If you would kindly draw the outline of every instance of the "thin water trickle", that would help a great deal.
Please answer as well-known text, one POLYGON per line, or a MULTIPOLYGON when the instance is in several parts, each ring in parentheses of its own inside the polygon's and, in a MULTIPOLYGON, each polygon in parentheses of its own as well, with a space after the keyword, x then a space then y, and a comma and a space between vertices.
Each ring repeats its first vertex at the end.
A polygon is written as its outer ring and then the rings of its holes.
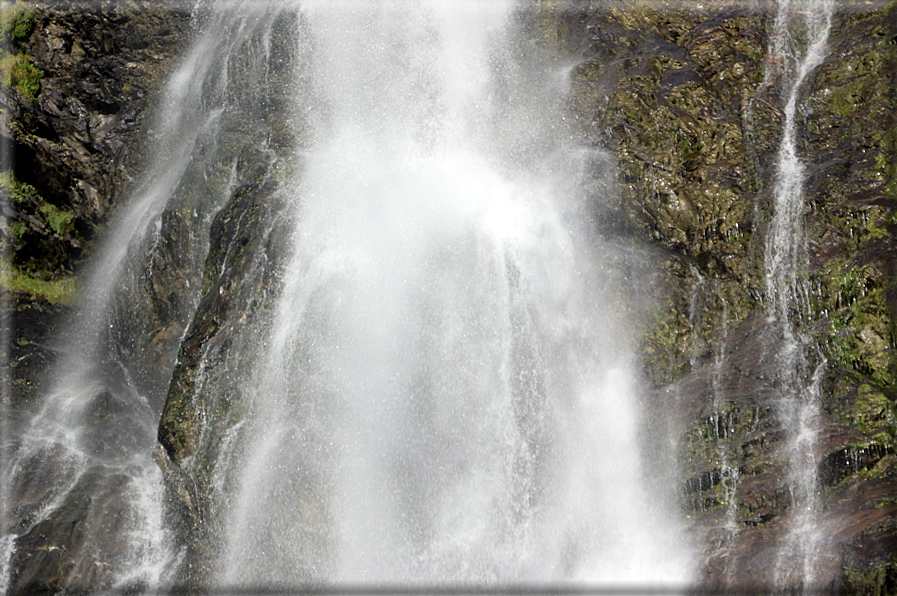
POLYGON ((767 311, 771 321, 779 330, 782 338, 779 348, 782 421, 790 436, 785 450, 789 461, 789 476, 793 518, 785 547, 789 555, 780 559, 776 572, 779 586, 800 586, 809 594, 815 590, 824 532, 818 521, 821 510, 818 494, 818 462, 816 457, 820 401, 819 388, 825 363, 812 339, 801 332, 800 325, 809 311, 809 288, 806 276, 808 257, 805 223, 806 207, 804 192, 805 169, 797 150, 797 118, 799 99, 806 78, 825 58, 834 5, 833 0, 779 0, 773 38, 774 62, 784 70, 780 74, 789 83, 781 143, 777 161, 773 213, 767 240, 765 260, 767 311))

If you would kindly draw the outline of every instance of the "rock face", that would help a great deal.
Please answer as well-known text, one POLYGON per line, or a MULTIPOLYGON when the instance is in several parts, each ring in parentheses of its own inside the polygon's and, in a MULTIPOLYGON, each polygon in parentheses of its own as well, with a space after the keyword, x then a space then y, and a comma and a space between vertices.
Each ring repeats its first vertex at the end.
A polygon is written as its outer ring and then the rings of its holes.
MULTIPOLYGON (((12 170, 18 179, 35 187, 44 200, 75 214, 71 227, 88 241, 107 218, 122 193, 137 176, 151 132, 144 128, 150 100, 157 91, 177 54, 184 46, 189 26, 189 13, 160 8, 153 3, 110 3, 106 6, 92 4, 90 11, 78 5, 58 9, 54 3, 33 5, 37 12, 30 37, 16 43, 45 74, 40 80, 40 91, 32 103, 15 89, 3 88, 5 140, 12 150, 12 170)), ((83 246, 71 246, 68 256, 77 259, 83 246)), ((70 273, 74 264, 67 260, 59 264, 70 273)))
POLYGON ((144 128, 150 102, 188 38, 189 12, 161 8, 152 2, 92 4, 90 11, 77 5, 62 9, 36 3, 37 15, 31 36, 22 44, 44 74, 36 101, 32 104, 10 89, 4 94, 8 110, 3 112, 17 123, 12 140, 14 172, 19 179, 35 186, 44 198, 77 212, 74 227, 90 238, 136 176, 152 133, 144 128))
POLYGON ((6 183, 0 186, 4 216, 1 244, 13 271, 24 283, 4 283, 10 307, 6 313, 11 336, 12 392, 3 398, 26 406, 52 357, 44 340, 74 296, 73 274, 90 251, 93 240, 139 172, 151 134, 147 127, 152 101, 189 37, 189 11, 160 7, 155 3, 109 3, 86 6, 34 3, 15 5, 28 8, 31 23, 18 39, 11 40, 10 53, 23 53, 41 70, 40 91, 31 99, 12 87, 0 87, 0 144, 3 148, 3 167, 6 183))
MULTIPOLYGON (((798 588, 781 564, 796 516, 789 458, 788 404, 782 402, 782 336, 765 311, 764 251, 773 210, 771 196, 785 103, 782 64, 769 60, 773 14, 755 6, 708 2, 701 11, 659 1, 645 6, 613 1, 596 10, 574 2, 544 4, 535 22, 547 44, 561 44, 581 61, 573 71, 570 104, 585 142, 610 149, 617 158, 621 195, 615 203, 595 195, 595 208, 611 231, 648 240, 667 251, 665 293, 658 298, 655 322, 645 330, 643 349, 646 373, 656 389, 652 408, 677 414, 667 431, 679 437, 683 508, 691 519, 706 561, 698 576, 701 587, 712 591, 798 588)), ((894 246, 895 222, 895 95, 897 3, 878 2, 835 12, 827 58, 808 78, 799 96, 798 146, 808 171, 805 189, 809 261, 807 302, 797 328, 812 344, 803 377, 810 379, 818 367, 820 412, 812 424, 818 438, 812 465, 817 465, 823 548, 835 558, 819 561, 814 589, 848 593, 889 593, 897 588, 897 528, 895 524, 895 407, 894 246)))
POLYGON ((251 374, 255 355, 273 323, 272 300, 279 290, 283 266, 280 248, 288 244, 293 224, 283 213, 285 200, 283 184, 292 170, 303 166, 295 157, 309 143, 307 122, 292 107, 307 101, 305 86, 295 84, 294 77, 302 78, 304 60, 295 54, 302 28, 295 13, 284 10, 273 23, 266 63, 260 65, 264 83, 253 91, 258 95, 242 104, 247 111, 263 105, 251 127, 253 134, 245 136, 235 169, 236 183, 223 208, 215 216, 209 231, 210 244, 203 268, 200 302, 180 346, 159 427, 160 448, 155 456, 166 477, 168 496, 179 547, 184 550, 187 562, 181 569, 177 583, 195 589, 203 586, 213 570, 222 535, 220 526, 227 496, 220 488, 232 446, 230 434, 245 413, 240 384, 243 375, 251 374))
MULTIPOLYGON (((4 488, 3 535, 16 534, 15 552, 9 557, 8 593, 80 592, 111 587, 135 512, 125 497, 129 478, 116 469, 93 465, 76 479, 71 456, 60 449, 47 449, 19 459, 20 432, 42 406, 40 389, 57 356, 53 348, 77 291, 74 275, 94 249, 95 242, 140 171, 151 136, 147 125, 151 120, 153 100, 190 37, 190 13, 172 4, 163 10, 157 3, 51 3, 4 3, 1 20, 12 25, 4 34, 4 54, 22 56, 40 76, 33 91, 18 85, 0 87, 0 143, 4 152, 0 195, 4 219, 0 228, 4 355, 2 406, 3 427, 2 464, 4 488), (67 497, 51 515, 41 514, 47 503, 63 499, 58 487, 73 483, 67 497)), ((114 399, 107 393, 99 396, 89 414, 92 424, 120 415, 114 399)), ((136 433, 127 431, 109 440, 130 446, 136 433)))
MULTIPOLYGON (((607 193, 597 171, 592 206, 604 231, 660 255, 662 283, 657 284, 653 316, 640 331, 652 430, 676 436, 680 466, 679 497, 704 560, 695 577, 704 591, 753 590, 793 584, 780 568, 796 517, 786 404, 781 399, 782 332, 766 315, 764 263, 777 153, 783 124, 783 65, 769 58, 773 14, 768 7, 707 0, 701 9, 675 1, 536 1, 524 18, 535 41, 564 62, 574 62, 568 108, 583 144, 609 151, 617 164, 619 191, 607 193)), ((836 11, 827 58, 807 79, 799 98, 798 140, 807 175, 808 294, 797 329, 810 340, 803 377, 818 377, 819 412, 813 421, 823 550, 832 557, 821 562, 815 587, 833 593, 892 593, 897 591, 897 409, 897 346, 895 342, 897 197, 897 2, 876 1, 836 11)), ((204 583, 218 544, 223 495, 215 490, 214 465, 228 447, 228 432, 242 416, 235 375, 247 365, 236 360, 264 336, 271 299, 279 287, 280 245, 293 224, 282 218, 281 163, 306 141, 302 119, 288 108, 303 91, 289 82, 298 65, 295 15, 284 14, 276 24, 263 82, 232 89, 235 105, 260 107, 244 120, 228 120, 230 145, 220 160, 233 165, 234 178, 203 239, 189 211, 172 207, 162 215, 162 248, 154 252, 140 300, 127 306, 148 332, 125 350, 140 364, 137 382, 147 387, 163 384, 157 459, 166 477, 172 525, 187 559, 178 580, 189 587, 204 583), (185 300, 181 288, 187 279, 202 280, 194 299, 185 300), (194 271, 184 255, 205 250, 203 271, 194 271)), ((69 279, 141 168, 153 133, 147 129, 150 100, 187 40, 190 14, 175 7, 112 2, 64 10, 40 4, 29 34, 12 43, 45 73, 33 101, 14 88, 2 88, 2 135, 14 154, 12 183, 0 185, 7 223, 2 230, 13 270, 44 283, 69 279)), ((84 499, 71 501, 51 523, 38 527, 21 543, 14 592, 108 582, 93 572, 107 564, 108 544, 92 570, 76 568, 64 557, 84 536, 65 528, 111 522, 87 517, 87 494, 116 507, 115 488, 88 474, 82 479, 84 499), (64 547, 49 551, 47 535, 64 547)), ((35 388, 53 357, 44 345, 65 307, 41 290, 15 289, 4 323, 12 336, 4 414, 35 407, 35 388)), ((41 501, 41 490, 22 487, 22 511, 41 501)))

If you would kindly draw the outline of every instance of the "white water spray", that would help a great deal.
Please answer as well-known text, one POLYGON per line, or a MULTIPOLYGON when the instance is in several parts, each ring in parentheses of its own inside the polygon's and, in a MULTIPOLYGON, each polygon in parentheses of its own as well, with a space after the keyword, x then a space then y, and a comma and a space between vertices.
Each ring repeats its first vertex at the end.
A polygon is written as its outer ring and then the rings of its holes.
POLYGON ((229 456, 216 470, 225 508, 225 546, 217 566, 220 586, 382 585, 501 585, 537 582, 581 586, 685 582, 690 561, 644 487, 638 441, 639 415, 626 327, 614 310, 613 279, 576 190, 577 161, 558 133, 559 96, 553 90, 524 86, 524 68, 507 60, 509 8, 493 2, 313 2, 302 5, 318 52, 314 84, 328 112, 319 116, 318 139, 295 189, 296 232, 273 331, 241 391, 251 399, 229 456))
POLYGON ((783 422, 790 435, 785 451, 790 463, 789 482, 791 486, 793 518, 787 542, 788 556, 781 557, 777 572, 779 586, 801 586, 806 592, 813 592, 821 558, 822 529, 817 521, 822 508, 818 496, 818 462, 815 453, 818 439, 819 389, 824 362, 811 340, 800 333, 798 326, 809 309, 808 286, 804 276, 808 265, 807 241, 804 221, 806 209, 803 192, 805 169, 797 153, 796 140, 796 118, 800 93, 805 79, 824 60, 834 6, 834 0, 779 0, 773 40, 774 58, 785 71, 783 75, 790 83, 784 114, 783 135, 777 161, 773 218, 767 238, 765 267, 768 314, 782 333, 780 379, 783 422))

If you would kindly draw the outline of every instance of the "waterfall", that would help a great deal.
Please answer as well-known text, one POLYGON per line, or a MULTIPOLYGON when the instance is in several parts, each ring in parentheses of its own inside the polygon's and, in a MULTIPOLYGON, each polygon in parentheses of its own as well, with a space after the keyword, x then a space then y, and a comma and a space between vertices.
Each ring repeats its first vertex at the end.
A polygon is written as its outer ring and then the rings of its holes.
POLYGON ((265 43, 276 12, 264 6, 219 6, 209 12, 199 3, 195 15, 203 29, 164 88, 151 129, 153 153, 146 173, 120 209, 84 279, 81 299, 57 343, 58 358, 45 385, 39 412, 31 413, 20 429, 4 428, 4 439, 17 446, 2 468, 2 530, 5 550, 0 576, 0 592, 33 590, 48 584, 51 590, 113 589, 120 590, 145 589, 171 582, 176 554, 169 550, 170 537, 163 524, 162 474, 152 459, 159 419, 178 344, 199 297, 201 269, 206 254, 209 220, 236 183, 235 162, 243 143, 253 140, 249 107, 258 105, 253 90, 265 73, 265 43), (168 313, 153 319, 158 308, 168 313), (241 80, 233 80, 239 65, 241 80))
POLYGON ((822 505, 818 496, 818 461, 816 456, 820 401, 819 389, 825 362, 811 337, 801 331, 800 326, 809 311, 808 286, 805 276, 808 264, 807 241, 804 220, 806 210, 803 193, 804 167, 797 152, 796 123, 799 96, 806 77, 824 60, 834 5, 833 0, 779 0, 774 27, 773 44, 774 61, 783 71, 788 92, 784 113, 782 138, 776 165, 773 216, 767 238, 765 261, 767 310, 768 316, 781 333, 779 386, 781 394, 783 424, 790 436, 785 450, 790 467, 788 480, 791 488, 793 519, 786 546, 789 555, 780 559, 777 569, 778 585, 800 585, 809 593, 818 588, 814 583, 820 561, 819 548, 825 532, 818 520, 822 505))
POLYGON ((221 587, 376 586, 621 585, 672 585, 688 581, 689 555, 647 487, 639 446, 640 414, 633 355, 607 241, 597 237, 578 183, 583 153, 570 143, 561 116, 563 92, 548 61, 517 50, 511 7, 499 3, 392 0, 381 2, 320 2, 300 6, 311 38, 302 48, 314 52, 312 69, 314 142, 290 183, 288 209, 295 224, 270 329, 238 385, 242 419, 231 427, 212 471, 223 535, 214 581, 221 587))
MULTIPOLYGON (((0 592, 392 593, 764 591, 788 594, 887 588, 893 563, 893 357, 890 268, 894 232, 887 85, 894 4, 881 0, 834 14, 834 0, 689 6, 504 0, 195 0, 192 38, 152 104, 154 115, 139 132, 148 159, 125 197, 106 197, 114 209, 78 278, 81 298, 60 324, 31 317, 12 333, 12 388, 0 411, 0 592), (830 32, 838 22, 837 56, 825 56, 830 32), (739 124, 738 111, 748 102, 757 109, 739 124), (28 344, 52 330, 51 345, 28 344)), ((124 71, 137 92, 168 62, 135 37, 151 20, 160 31, 186 15, 161 11, 136 15, 105 2, 85 15, 51 9, 37 14, 31 38, 14 42, 48 73, 34 102, 4 89, 4 137, 32 147, 23 162, 46 168, 90 133, 73 129, 57 93, 78 88, 65 102, 71 116, 132 138, 142 105, 90 103, 92 89, 115 90, 100 79, 63 81, 81 52, 95 73, 124 71)), ((30 258, 32 242, 16 229, 53 221, 62 188, 34 178, 44 199, 16 203, 15 187, 0 189, 16 264, 30 258)), ((43 298, 15 293, 15 307, 41 308, 43 298)))
POLYGON ((780 0, 775 20, 773 40, 774 62, 784 70, 783 75, 789 83, 785 85, 788 90, 780 149, 777 158, 774 193, 774 215, 769 232, 765 262, 766 278, 766 291, 769 315, 786 325, 807 308, 807 287, 800 275, 806 270, 807 255, 804 222, 805 207, 802 194, 804 168, 797 154, 795 121, 800 93, 804 80, 824 59, 834 4, 831 0, 808 0, 796 6, 794 0, 780 0), (801 53, 800 42, 791 31, 799 27, 807 37, 806 47, 801 53))

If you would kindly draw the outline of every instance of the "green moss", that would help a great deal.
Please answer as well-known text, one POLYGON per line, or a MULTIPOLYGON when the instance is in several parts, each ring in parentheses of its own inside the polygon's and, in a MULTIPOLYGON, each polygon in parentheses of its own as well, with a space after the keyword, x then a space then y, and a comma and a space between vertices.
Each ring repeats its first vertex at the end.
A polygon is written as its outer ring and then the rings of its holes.
POLYGON ((723 458, 730 460, 734 454, 744 460, 761 453, 751 451, 758 446, 741 442, 756 428, 758 421, 758 412, 753 408, 747 408, 725 401, 718 404, 714 411, 694 422, 686 435, 685 453, 688 461, 721 468, 724 462, 723 458))
POLYGON ((878 435, 884 433, 887 442, 894 438, 897 428, 897 414, 894 403, 889 400, 886 395, 868 383, 863 383, 857 389, 857 399, 855 409, 856 426, 868 436, 878 435))
POLYGON ((872 266, 847 265, 832 259, 820 281, 821 287, 813 302, 815 311, 828 313, 829 328, 824 329, 820 338, 826 349, 828 359, 840 364, 841 368, 863 375, 882 385, 892 385, 896 382, 897 348, 894 340, 892 316, 886 300, 885 281, 880 273, 872 266))
POLYGON ((842 569, 841 577, 843 584, 842 590, 848 594, 859 594, 871 596, 883 596, 897 593, 897 555, 887 560, 881 562, 870 568, 859 566, 856 562, 849 559, 842 569))
POLYGON ((557 54, 563 46, 564 40, 568 37, 568 32, 562 20, 557 18, 558 4, 557 0, 540 0, 537 4, 535 22, 533 28, 536 34, 537 41, 552 54, 557 54))
MULTIPOLYGON (((195 405, 193 401, 196 371, 199 367, 193 352, 182 347, 178 358, 179 364, 174 373, 174 381, 168 395, 161 418, 159 428, 159 440, 174 462, 178 463, 195 454, 198 446, 199 434, 195 405)), ((200 349, 195 344, 193 350, 200 349)))
POLYGON ((863 91, 869 81, 869 77, 863 77, 855 80, 855 82, 849 85, 843 85, 835 88, 832 93, 832 108, 842 116, 848 116, 861 108, 864 101, 864 95, 863 91))
POLYGON ((690 367, 687 357, 691 340, 689 320, 677 310, 666 313, 655 312, 655 322, 646 337, 643 349, 643 355, 647 365, 658 377, 658 386, 673 382, 687 375, 690 371, 690 367))

